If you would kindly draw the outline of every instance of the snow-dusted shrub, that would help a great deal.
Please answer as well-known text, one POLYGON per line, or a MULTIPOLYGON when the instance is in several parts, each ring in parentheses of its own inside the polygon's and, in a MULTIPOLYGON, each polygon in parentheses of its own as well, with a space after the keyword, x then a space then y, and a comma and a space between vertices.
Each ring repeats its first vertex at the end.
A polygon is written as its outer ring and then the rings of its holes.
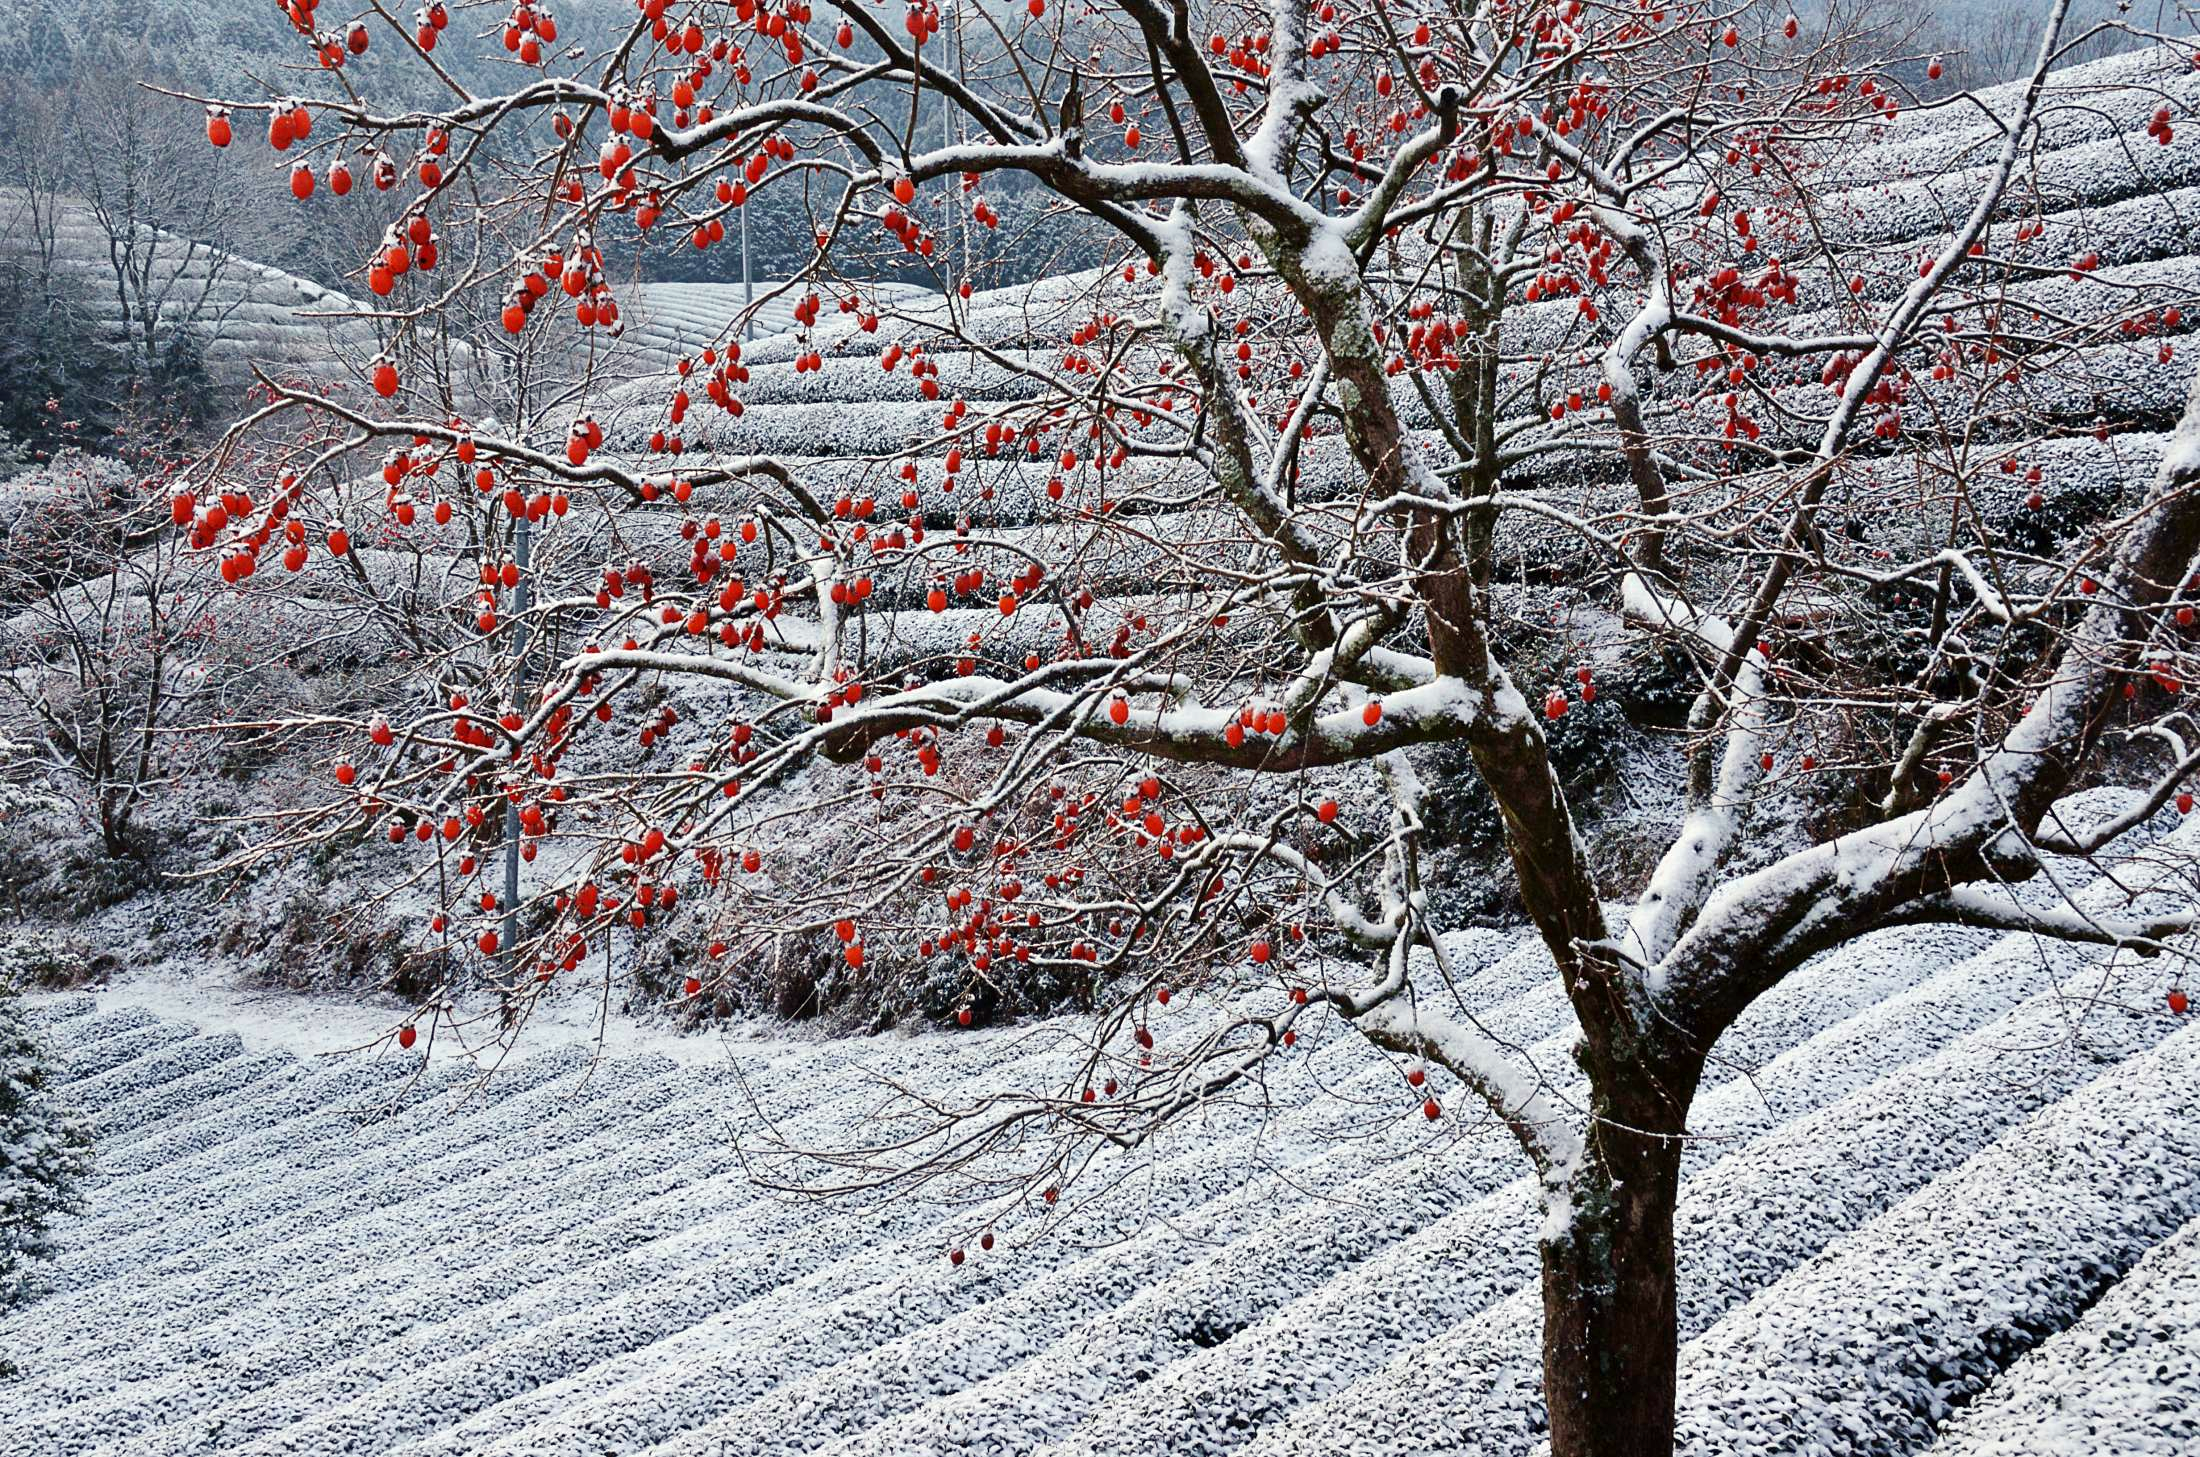
POLYGON ((134 492, 134 475, 122 461, 71 449, 0 481, 0 581, 12 598, 37 578, 58 573, 66 577, 67 563, 83 549, 85 531, 134 492))
POLYGON ((35 755, 25 744, 0 736, 0 837, 4 837, 34 821, 44 812, 59 807, 60 801, 43 786, 40 766, 35 755))
POLYGON ((58 987, 78 984, 90 978, 95 970, 95 952, 83 937, 55 928, 17 930, 0 939, 0 998, 33 987, 58 987))
MULTIPOLYGON (((52 1256, 51 1220, 81 1209, 81 1184, 89 1170, 89 1135, 59 1107, 51 1090, 53 1077, 43 1047, 24 1020, 16 975, 20 965, 11 946, 8 961, 0 964, 0 1310, 23 1300, 33 1288, 33 1263, 52 1256)), ((5 1354, 0 1354, 0 1375, 12 1370, 5 1354)))

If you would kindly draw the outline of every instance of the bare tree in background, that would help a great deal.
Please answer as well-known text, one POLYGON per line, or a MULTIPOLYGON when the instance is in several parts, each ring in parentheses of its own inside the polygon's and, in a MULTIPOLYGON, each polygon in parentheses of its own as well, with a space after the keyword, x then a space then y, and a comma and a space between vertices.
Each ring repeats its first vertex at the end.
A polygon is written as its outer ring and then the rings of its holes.
POLYGON ((47 454, 83 440, 111 422, 116 393, 111 351, 89 343, 102 336, 106 309, 87 286, 89 276, 70 258, 65 232, 71 211, 81 207, 71 196, 74 159, 52 93, 15 81, 0 84, 0 378, 7 431, 34 451, 47 454))
MULTIPOLYGON (((202 369, 205 347, 230 328, 249 291, 239 274, 253 266, 241 259, 268 242, 266 205, 277 191, 267 180, 207 157, 202 132, 167 111, 147 107, 137 78, 161 74, 149 53, 86 54, 59 83, 11 77, 0 90, 0 261, 17 285, 6 302, 14 351, 32 357, 9 366, 8 378, 61 380, 68 415, 118 424, 125 395, 159 393, 165 410, 204 413, 209 404, 202 369)), ((25 434, 38 433, 19 407, 13 424, 25 434)))
POLYGON ((217 604, 203 574, 189 571, 175 540, 162 541, 156 523, 167 514, 166 492, 143 489, 130 468, 111 459, 70 454, 16 484, 29 497, 14 515, 0 562, 0 600, 19 604, 0 633, 0 685, 10 703, 12 732, 41 745, 50 780, 84 805, 105 854, 151 861, 132 831, 139 811, 172 779, 195 746, 171 737, 187 721, 215 716, 220 674, 213 670, 217 604))
POLYGON ((71 130, 78 152, 75 176, 85 205, 101 232, 125 342, 145 378, 157 380, 174 371, 181 358, 224 322, 220 283, 237 259, 216 241, 233 238, 247 203, 217 160, 209 166, 202 148, 188 148, 176 128, 162 124, 143 106, 142 93, 125 74, 101 69, 72 83, 71 130))

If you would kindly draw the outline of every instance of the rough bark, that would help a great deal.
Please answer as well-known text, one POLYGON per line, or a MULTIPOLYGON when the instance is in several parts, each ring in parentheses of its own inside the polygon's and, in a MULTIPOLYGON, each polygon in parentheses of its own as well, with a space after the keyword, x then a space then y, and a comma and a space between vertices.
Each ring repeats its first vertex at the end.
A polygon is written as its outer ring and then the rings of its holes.
POLYGON ((1553 1457, 1666 1457, 1673 1452, 1678 1348, 1672 1191, 1662 1182, 1654 1187, 1626 1185, 1596 1189, 1563 1234, 1543 1243, 1544 1385, 1553 1457))
POLYGON ((1553 1457, 1669 1457, 1674 1448, 1678 1340, 1674 1232, 1685 1114, 1696 1081, 1689 1068, 1647 1060, 1620 1074, 1613 1095, 1600 1094, 1584 1158, 1560 1192, 1560 1215, 1547 1225, 1541 1239, 1544 1383, 1553 1457))

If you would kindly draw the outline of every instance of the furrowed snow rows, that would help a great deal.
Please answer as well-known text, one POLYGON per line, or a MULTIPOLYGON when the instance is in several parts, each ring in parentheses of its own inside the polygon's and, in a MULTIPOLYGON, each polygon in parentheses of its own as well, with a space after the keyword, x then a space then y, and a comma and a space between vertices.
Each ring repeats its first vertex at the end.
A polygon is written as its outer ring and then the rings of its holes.
MULTIPOLYGON (((300 1419, 348 1381, 382 1383, 482 1340, 501 1325, 522 1329, 591 1294, 564 1274, 576 1264, 598 1283, 628 1264, 703 1261, 714 1250, 706 1218, 757 1197, 715 1123, 739 1099, 719 1076, 700 1082, 655 1059, 605 1063, 580 1085, 581 1057, 569 1051, 532 1057, 501 1073, 454 1118, 419 1103, 357 1131, 365 1145, 345 1163, 352 1178, 330 1192, 315 1145, 296 1157, 282 1152, 341 1120, 286 1120, 270 1132, 226 1142, 195 1163, 244 1163, 243 1185, 266 1182, 258 1197, 205 1204, 202 1222, 159 1218, 180 1253, 116 1252, 101 1262, 112 1270, 151 1258, 168 1275, 165 1329, 184 1349, 135 1337, 113 1373, 131 1383, 104 1397, 97 1426, 112 1433, 171 1420, 196 1402, 228 1402, 225 1427, 232 1434, 300 1419), (159 1376, 192 1349, 222 1353, 216 1370, 181 1398, 159 1376), (542 1207, 542 1188, 590 1190, 582 1215, 542 1207), (483 1219, 500 1221, 510 1239, 475 1243, 464 1236, 483 1219), (539 1261, 541 1244, 555 1239, 572 1261, 539 1261), (442 1310, 466 1313, 458 1326, 434 1319, 442 1310), (320 1279, 297 1280, 299 1268, 319 1270, 320 1279), (266 1174, 288 1161, 289 1177, 266 1174)), ((828 1137, 860 1117, 866 1095, 848 1088, 830 1056, 784 1082, 773 1067, 744 1070, 769 1115, 828 1137), (819 1091, 840 1093, 808 1109, 819 1091)), ((87 1327, 106 1332, 112 1305, 134 1299, 135 1280, 94 1286, 79 1304, 87 1327)), ((815 1213, 782 1206, 780 1220, 747 1220, 745 1236, 787 1232, 815 1213)), ((188 1166, 154 1189, 160 1217, 169 1186, 203 1181, 205 1171, 188 1166)), ((879 1073, 908 1073, 889 1045, 867 1061, 879 1073)), ((1008 1045, 992 1034, 949 1058, 950 1069, 984 1047, 1008 1045)), ((1017 1067, 1011 1057, 985 1069, 997 1076, 1017 1067)), ((65 1321, 73 1307, 57 1300, 52 1316, 65 1321)))
POLYGON ((2010 1363, 2071 1322, 2142 1257, 2200 1210, 2200 1034, 2189 1029, 2089 1084, 1951 1174, 1865 1226, 1734 1314, 1682 1353, 1682 1446, 1708 1454, 1810 1451, 1831 1454, 1897 1454, 1921 1450, 1954 1408, 1978 1396, 2010 1363))
MULTIPOLYGON (((2145 969, 2085 967, 2057 988, 2033 945, 2008 937, 1989 950, 1843 1029, 1851 1052, 1887 1042, 1895 1070, 1875 1080, 1833 1077, 1847 1095, 1750 1140, 1748 1112, 1733 1096, 1714 1093, 1699 1106, 1705 1140, 1684 1185, 1679 1215, 1683 1338, 1701 1334, 1741 1303, 1850 1230, 2005 1135, 2028 1115, 2158 1041, 2176 1025, 2147 999, 2125 1000, 2153 979, 2145 969), (1902 1029, 1925 1023, 1942 1036, 1960 1023, 1971 992, 1993 984, 2009 989, 1988 997, 1988 1012, 2005 1007, 2010 994, 2031 996, 1913 1064, 1898 1065, 1918 1045, 1902 1029), (1934 1016, 1933 996, 1959 1016, 1934 1016)), ((1490 1453, 1528 1452, 1543 1427, 1538 1372, 1539 1314, 1528 1251, 1519 1251, 1514 1292, 1396 1360, 1378 1379, 1359 1384, 1250 1448, 1266 1456, 1317 1451, 1342 1432, 1357 1452, 1409 1452, 1432 1439, 1467 1441, 1490 1453), (1401 1428, 1394 1402, 1411 1392, 1424 1400, 1411 1431, 1401 1428)), ((1778 1061, 1758 1074, 1745 1099, 1761 1089, 1774 1108, 1789 1104, 1792 1090, 1838 1064, 1838 1052, 1778 1061)), ((1523 1211, 1480 1232, 1486 1241, 1520 1229, 1523 1211)))
MULTIPOLYGON (((73 1098, 104 1132, 91 1214, 68 1227, 54 1293, 0 1328, 28 1372, 0 1393, 0 1424, 42 1453, 655 1453, 1282 1453, 1532 1449, 1539 1434, 1531 1194, 1502 1135, 1464 1121, 1447 1137, 1393 1113, 1395 1072, 1340 1030, 1275 1075, 1263 1109, 1222 1108, 1091 1201, 1067 1200, 1041 1243, 1017 1237, 955 1270, 941 1256, 974 1233, 967 1212, 911 1202, 860 1208, 793 1201, 753 1187, 726 1130, 767 1113, 797 1141, 845 1137, 876 1105, 851 1063, 953 1094, 1056 1075, 1055 1031, 740 1045, 735 1067, 685 1069, 662 1057, 540 1052, 479 1085, 468 1063, 359 1055, 309 1062, 144 1014, 69 997, 40 1008, 73 1098)), ((2161 966, 1986 932, 1886 931, 1813 963, 1735 1028, 1704 1098, 1681 1208, 1687 1417, 1705 1451, 1909 1453, 2013 1361, 2011 1411, 2073 1399, 2050 1363, 2124 1361, 2123 1334, 2190 1296, 2191 1267, 2157 1256, 2165 1294, 2134 1288, 2123 1319, 2115 1279, 2200 1211, 2200 1151, 2190 1147, 2200 1045, 2161 1004, 2161 966), (2089 1324, 2025 1357, 2108 1289, 2089 1324)), ((1457 944, 1478 1016, 1554 1073, 1565 1067, 1564 1010, 1540 950, 1477 936, 1457 944)), ((1984 1444, 2025 1425, 1996 1401, 1948 1440, 1984 1444)), ((2174 1431, 2174 1401, 2115 1430, 2174 1431)), ((2106 882, 2075 890, 2082 904, 2122 904, 2106 882)), ((2159 842, 2173 865, 2198 831, 2159 842)))
MULTIPOLYGON (((430 1409, 460 1400, 447 1394, 462 1365, 468 1382, 532 1411, 545 1403, 528 1395, 543 1381, 690 1326, 720 1309, 729 1313, 698 1335, 705 1346, 726 1347, 742 1332, 759 1370, 779 1370, 790 1359, 825 1360, 875 1344, 893 1321, 919 1326, 951 1317, 961 1307, 986 1300, 992 1287, 976 1278, 942 1281, 938 1257, 955 1233, 937 1228, 938 1212, 915 1206, 894 1207, 876 1218, 840 1213, 821 1221, 816 1210, 782 1204, 729 1214, 680 1231, 647 1263, 628 1260, 564 1292, 579 1298, 493 1310, 489 1318, 504 1339, 477 1347, 456 1359, 440 1343, 433 1353, 453 1363, 420 1362, 407 1342, 377 1350, 370 1365, 404 1393, 413 1389, 430 1409), (891 1271, 882 1296, 850 1300, 850 1295, 891 1271), (487 1388, 483 1372, 508 1374, 510 1385, 487 1388), (686 1267, 715 1253, 720 1262, 690 1271, 686 1267), (724 1259, 729 1247, 746 1258, 724 1259)), ((1305 1156, 1324 1142, 1317 1132, 1301 1132, 1305 1116, 1288 1114, 1264 1131, 1274 1136, 1260 1157, 1305 1156)), ((1095 1232, 1081 1216, 1030 1256, 1034 1266, 1062 1257, 1082 1243, 1123 1235, 1110 1223, 1095 1232)), ((456 1436, 457 1450, 471 1452, 509 1422, 493 1410, 456 1436)), ((1304 1108, 1312 1087, 1288 1075, 1267 1090, 1278 1110, 1304 1108)), ((1201 1197, 1211 1197, 1254 1161, 1249 1147, 1242 1161, 1193 1183, 1201 1197)), ((337 1410, 316 1421, 331 1442, 369 1414, 337 1410)), ((716 1357, 691 1379, 757 1379, 753 1370, 727 1371, 716 1357)), ((692 1191, 695 1205, 713 1211, 724 1202, 708 1187, 692 1191)), ((309 1378, 292 1392, 299 1402, 313 1403, 323 1395, 309 1378)), ((991 1069, 990 1077, 1014 1083, 1020 1071, 1012 1065, 991 1069)), ((1093 1217, 1120 1223, 1124 1211, 1101 1207, 1093 1217)), ((1344 1042, 1335 1051, 1365 1061, 1365 1053, 1344 1042)), ((547 1399, 554 1410, 572 1396, 563 1392, 547 1399)), ((820 1127, 812 1132, 822 1142, 838 1131, 820 1127)))
POLYGON ((2023 1357, 1973 1405, 1957 1414, 1932 1450, 1936 1457, 2049 1457, 2075 1451, 2113 1452, 2131 1457, 2170 1457, 2200 1449, 2200 1218, 2168 1237, 2079 1321, 2023 1357))

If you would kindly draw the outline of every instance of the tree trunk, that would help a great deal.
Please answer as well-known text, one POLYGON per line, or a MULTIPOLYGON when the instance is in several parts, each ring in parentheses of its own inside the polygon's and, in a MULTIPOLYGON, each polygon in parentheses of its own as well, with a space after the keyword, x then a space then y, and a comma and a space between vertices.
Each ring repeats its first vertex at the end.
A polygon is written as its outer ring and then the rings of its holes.
POLYGON ((1674 1449, 1677 1323, 1673 1229, 1681 1146, 1677 1137, 1625 1132, 1609 1122, 1593 1131, 1594 1146, 1573 1182, 1573 1219, 1547 1229, 1542 1244, 1544 1387, 1553 1457, 1669 1457, 1674 1449))
POLYGON ((127 834, 129 814, 119 803, 120 796, 117 791, 108 788, 99 794, 99 809, 103 849, 109 858, 118 860, 130 852, 127 834))

